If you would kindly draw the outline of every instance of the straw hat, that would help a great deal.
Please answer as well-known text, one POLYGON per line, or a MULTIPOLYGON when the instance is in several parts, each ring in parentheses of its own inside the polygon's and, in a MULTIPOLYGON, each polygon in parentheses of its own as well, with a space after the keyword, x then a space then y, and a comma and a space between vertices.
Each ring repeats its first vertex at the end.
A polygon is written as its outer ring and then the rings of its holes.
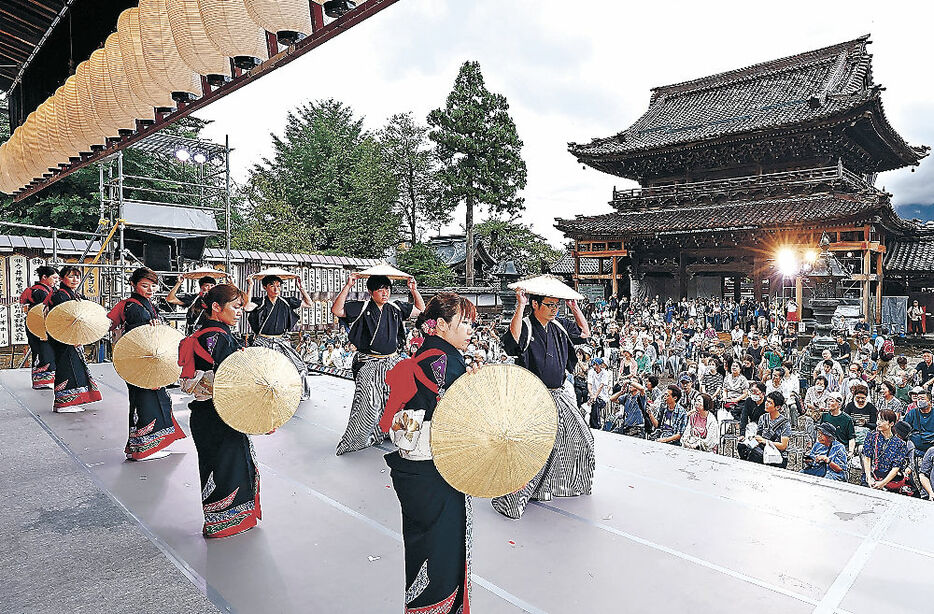
POLYGON ((88 300, 69 300, 51 309, 46 317, 45 323, 49 336, 62 343, 72 345, 82 345, 96 342, 104 337, 109 330, 112 323, 108 317, 106 309, 98 303, 88 300))
POLYGON ((497 497, 513 492, 525 486, 544 466, 554 446, 557 427, 557 409, 553 398, 540 379, 522 367, 506 364, 487 365, 476 373, 459 378, 445 393, 434 412, 431 423, 431 449, 435 464, 446 481, 457 490, 476 497, 497 497))
POLYGON ((236 352, 224 360, 217 370, 214 381, 214 403, 218 414, 231 428, 247 434, 262 434, 267 433, 288 421, 294 414, 301 400, 302 386, 300 377, 295 367, 283 354, 271 349, 259 347, 250 347, 245 350, 236 352))
POLYGON ((185 279, 197 280, 203 277, 212 277, 216 279, 223 279, 229 275, 224 271, 222 271, 208 267, 202 267, 181 274, 181 277, 185 279))
POLYGON ((27 313, 26 320, 26 327, 35 336, 44 341, 48 338, 45 321, 47 310, 45 305, 40 303, 31 307, 27 313))
POLYGON ((284 280, 287 279, 295 279, 299 278, 299 275, 278 267, 271 267, 252 275, 253 279, 260 280, 266 276, 277 276, 284 280))
POLYGON ((583 300, 585 297, 570 287, 565 284, 562 280, 555 276, 546 274, 518 281, 508 285, 509 289, 521 289, 530 294, 569 300, 583 300))
POLYGON ((178 347, 183 338, 183 334, 173 327, 165 325, 146 326, 138 327, 125 334, 118 340, 113 349, 113 364, 118 375, 128 383, 141 388, 154 389, 171 384, 178 380, 182 368, 178 364, 178 347))
POLYGON ((357 276, 363 278, 380 275, 396 280, 407 280, 413 276, 400 270, 392 266, 385 262, 381 262, 381 263, 357 273, 357 276))

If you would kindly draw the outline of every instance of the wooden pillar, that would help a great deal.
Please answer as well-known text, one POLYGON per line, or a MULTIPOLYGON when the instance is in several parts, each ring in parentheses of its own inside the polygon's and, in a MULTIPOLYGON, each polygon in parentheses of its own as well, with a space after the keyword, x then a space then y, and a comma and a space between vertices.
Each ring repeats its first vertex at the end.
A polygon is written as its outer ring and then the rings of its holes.
POLYGON ((868 249, 863 252, 863 272, 865 276, 863 281, 861 294, 863 315, 866 316, 868 322, 871 295, 870 288, 871 283, 869 279, 872 270, 871 263, 871 253, 868 249))
POLYGON ((573 254, 574 264, 574 270, 573 281, 575 290, 578 290, 579 285, 580 267, 580 257, 576 250, 575 250, 573 254))
POLYGON ((679 293, 677 300, 679 301, 687 295, 687 283, 685 265, 685 258, 683 250, 679 250, 679 266, 678 270, 679 288, 679 293))
POLYGON ((762 281, 761 277, 762 273, 760 262, 758 258, 754 258, 752 274, 753 278, 754 294, 754 300, 757 304, 761 300, 762 288, 762 281))
POLYGON ((795 277, 795 302, 797 306, 797 312, 799 319, 799 323, 801 319, 803 308, 803 280, 800 275, 795 277))
POLYGON ((618 257, 613 255, 611 259, 612 261, 611 265, 612 277, 611 284, 612 292, 612 296, 618 296, 618 257))
POLYGON ((875 299, 876 303, 876 322, 877 324, 881 323, 882 302, 883 290, 883 252, 879 252, 876 254, 877 258, 877 276, 876 295, 875 299))
POLYGON ((741 285, 742 275, 736 275, 733 279, 733 295, 734 301, 739 302, 741 299, 741 285))

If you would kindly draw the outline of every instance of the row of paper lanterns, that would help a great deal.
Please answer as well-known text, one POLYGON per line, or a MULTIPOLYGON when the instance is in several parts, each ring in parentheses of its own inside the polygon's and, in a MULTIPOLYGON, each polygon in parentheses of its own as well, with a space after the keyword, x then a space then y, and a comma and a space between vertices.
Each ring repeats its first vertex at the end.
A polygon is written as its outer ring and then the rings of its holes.
POLYGON ((118 18, 117 31, 108 37, 103 47, 94 51, 52 95, 38 106, 0 147, 0 191, 11 194, 81 154, 107 144, 107 139, 136 129, 136 120, 155 121, 155 109, 177 107, 177 100, 202 95, 202 75, 213 81, 230 77, 230 57, 248 65, 267 58, 266 32, 310 34, 312 30, 309 0, 140 0, 138 7, 127 9, 118 18))

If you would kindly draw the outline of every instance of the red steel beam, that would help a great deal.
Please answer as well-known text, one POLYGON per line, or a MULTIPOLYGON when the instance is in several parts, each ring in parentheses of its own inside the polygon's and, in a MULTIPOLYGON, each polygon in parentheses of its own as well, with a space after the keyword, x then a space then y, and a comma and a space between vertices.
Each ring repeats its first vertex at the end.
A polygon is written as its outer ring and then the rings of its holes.
POLYGON ((190 114, 258 79, 272 71, 293 61, 336 36, 393 4, 399 0, 367 0, 354 9, 324 26, 320 5, 315 3, 311 5, 314 30, 312 34, 303 39, 293 46, 278 53, 250 71, 242 74, 237 70, 232 80, 218 87, 205 92, 203 96, 189 103, 179 103, 177 110, 161 116, 157 113, 155 123, 119 139, 103 149, 84 156, 78 161, 67 165, 49 178, 34 182, 14 195, 13 202, 18 202, 41 191, 57 181, 71 174, 139 141, 190 114))

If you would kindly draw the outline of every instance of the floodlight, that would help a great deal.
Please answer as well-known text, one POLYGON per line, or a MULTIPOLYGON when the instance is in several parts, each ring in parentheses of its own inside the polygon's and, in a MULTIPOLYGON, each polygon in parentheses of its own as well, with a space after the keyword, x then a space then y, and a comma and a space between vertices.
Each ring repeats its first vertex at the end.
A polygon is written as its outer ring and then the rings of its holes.
POLYGON ((776 266, 784 277, 792 277, 796 275, 799 269, 799 264, 795 252, 790 248, 780 248, 776 255, 776 266))
POLYGON ((178 160, 184 162, 188 161, 192 157, 189 151, 183 148, 180 148, 175 151, 175 155, 178 160))
POLYGON ((194 154, 193 158, 194 162, 198 163, 199 164, 204 164, 207 160, 207 158, 205 154, 201 152, 198 152, 194 154))

